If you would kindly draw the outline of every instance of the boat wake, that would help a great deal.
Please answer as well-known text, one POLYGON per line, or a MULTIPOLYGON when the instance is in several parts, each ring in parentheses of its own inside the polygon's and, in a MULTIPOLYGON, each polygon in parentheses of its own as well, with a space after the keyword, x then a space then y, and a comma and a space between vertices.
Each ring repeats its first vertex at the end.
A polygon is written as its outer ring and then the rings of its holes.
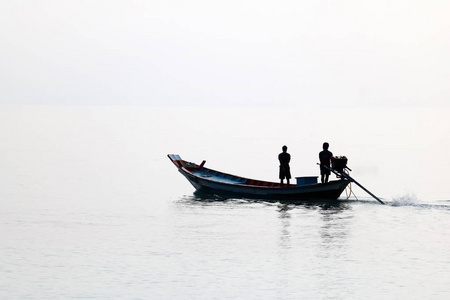
POLYGON ((416 195, 414 194, 407 193, 407 194, 393 198, 392 206, 415 206, 419 204, 419 201, 416 195))
MULTIPOLYGON (((280 200, 254 199, 229 197, 213 194, 206 194, 196 191, 190 195, 185 195, 178 200, 184 203, 206 205, 227 205, 231 204, 238 205, 244 204, 247 205, 256 203, 271 206, 277 206, 280 211, 290 210, 299 207, 304 207, 314 209, 320 208, 325 210, 329 209, 338 210, 343 210, 350 209, 353 204, 363 204, 380 205, 370 197, 358 197, 358 199, 341 200, 315 201, 311 202, 307 201, 299 201, 295 203, 291 201, 287 202, 280 200)), ((391 199, 383 199, 387 206, 396 207, 413 207, 427 209, 436 209, 450 211, 450 200, 446 200, 432 201, 432 203, 427 203, 420 200, 418 198, 414 193, 406 193, 406 194, 395 197, 391 199)))
POLYGON ((425 202, 419 200, 415 194, 407 193, 407 194, 393 198, 391 202, 389 204, 395 207, 408 206, 429 209, 450 210, 450 200, 446 200, 432 201, 432 203, 423 203, 425 202))

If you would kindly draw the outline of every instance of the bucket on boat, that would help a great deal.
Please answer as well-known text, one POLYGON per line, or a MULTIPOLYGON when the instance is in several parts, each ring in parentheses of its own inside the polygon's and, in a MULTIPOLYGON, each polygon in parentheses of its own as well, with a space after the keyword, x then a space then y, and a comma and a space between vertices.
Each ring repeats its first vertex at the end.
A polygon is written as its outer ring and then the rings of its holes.
POLYGON ((312 184, 317 184, 317 176, 309 176, 305 177, 296 177, 297 182, 297 186, 307 185, 312 184))

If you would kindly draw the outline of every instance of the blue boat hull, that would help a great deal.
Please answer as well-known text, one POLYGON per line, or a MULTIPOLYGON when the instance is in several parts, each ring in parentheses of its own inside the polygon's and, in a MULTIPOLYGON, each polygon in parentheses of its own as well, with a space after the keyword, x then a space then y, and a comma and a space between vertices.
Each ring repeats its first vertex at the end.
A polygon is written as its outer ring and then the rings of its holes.
POLYGON ((261 199, 284 200, 288 199, 291 200, 337 200, 349 183, 350 182, 345 180, 333 181, 323 184, 315 184, 302 186, 284 187, 259 187, 234 184, 230 184, 203 179, 186 173, 180 169, 180 173, 184 175, 197 191, 210 194, 243 198, 261 199))
POLYGON ((203 167, 204 163, 197 165, 183 160, 177 155, 168 155, 172 162, 177 166, 178 170, 192 185, 198 192, 204 193, 231 197, 261 199, 300 201, 323 200, 337 200, 350 182, 351 181, 345 180, 330 181, 324 184, 292 185, 281 185, 278 183, 255 180, 237 176, 217 171, 203 167))

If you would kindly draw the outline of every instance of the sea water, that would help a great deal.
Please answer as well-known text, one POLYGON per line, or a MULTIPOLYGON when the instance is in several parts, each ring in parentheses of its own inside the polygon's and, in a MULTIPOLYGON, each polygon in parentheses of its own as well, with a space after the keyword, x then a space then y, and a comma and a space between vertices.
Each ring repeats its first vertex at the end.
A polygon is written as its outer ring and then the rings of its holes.
POLYGON ((5 106, 1 109, 0 146, 1 184, 0 237, 0 299, 7 299, 318 299, 448 299, 450 288, 450 197, 447 187, 448 152, 450 139, 449 126, 442 126, 449 110, 391 109, 318 110, 259 108, 183 108, 107 106, 5 106), (350 200, 334 203, 310 203, 292 205, 245 199, 230 199, 195 195, 193 187, 179 174, 166 155, 174 152, 187 160, 199 163, 205 159, 208 167, 234 174, 277 182, 278 163, 276 157, 285 143, 292 157, 291 170, 294 176, 318 176, 318 153, 326 140, 335 155, 346 155, 354 178, 388 204, 382 205, 353 184, 350 200))

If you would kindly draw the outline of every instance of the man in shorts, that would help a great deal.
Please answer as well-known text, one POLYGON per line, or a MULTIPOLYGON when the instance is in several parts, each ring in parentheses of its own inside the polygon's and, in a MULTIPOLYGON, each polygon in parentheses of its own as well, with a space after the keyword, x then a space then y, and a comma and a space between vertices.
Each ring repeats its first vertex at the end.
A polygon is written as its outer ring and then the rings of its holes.
POLYGON ((319 153, 320 164, 321 180, 322 183, 327 183, 329 179, 331 164, 331 159, 334 155, 328 150, 329 146, 330 145, 326 142, 324 143, 323 144, 323 149, 324 150, 319 153))
POLYGON ((283 185, 283 181, 286 177, 287 182, 287 185, 289 185, 291 176, 290 170, 290 166, 289 165, 291 157, 289 153, 287 153, 287 146, 283 145, 282 150, 283 152, 278 155, 278 157, 280 164, 279 174, 280 184, 283 185))

